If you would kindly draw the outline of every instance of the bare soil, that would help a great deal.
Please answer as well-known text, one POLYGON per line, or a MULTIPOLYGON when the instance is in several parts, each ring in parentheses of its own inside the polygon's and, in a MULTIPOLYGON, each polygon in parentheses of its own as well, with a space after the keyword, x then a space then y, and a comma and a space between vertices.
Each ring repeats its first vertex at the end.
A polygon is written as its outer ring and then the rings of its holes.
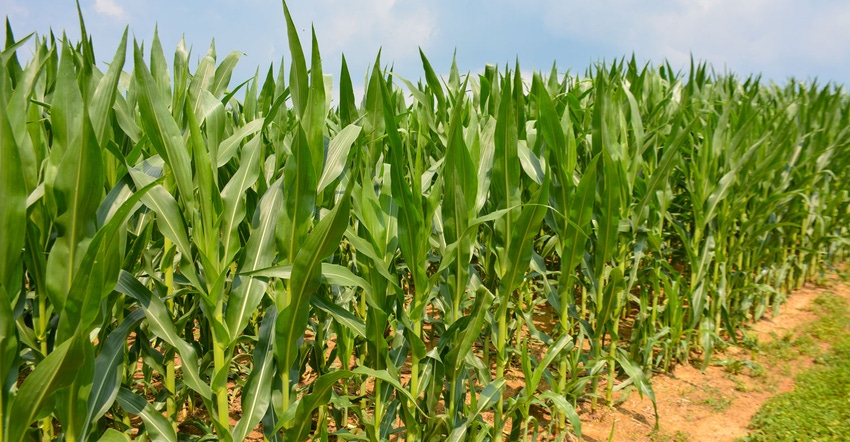
MULTIPOLYGON (((814 365, 814 357, 800 354, 791 360, 772 361, 757 352, 730 345, 724 352, 714 355, 716 361, 749 361, 759 364, 760 370, 754 370, 739 364, 735 371, 723 366, 711 365, 702 373, 699 366, 683 365, 675 367, 672 373, 656 375, 651 380, 657 402, 659 417, 659 431, 653 431, 655 417, 651 401, 647 398, 641 399, 636 391, 624 392, 617 405, 593 416, 588 413, 581 413, 584 441, 607 441, 613 432, 613 441, 733 441, 748 434, 747 425, 764 402, 776 393, 792 391, 796 374, 814 365)), ((750 334, 756 336, 761 346, 775 339, 780 339, 807 323, 816 319, 811 307, 813 301, 823 292, 831 292, 850 300, 850 284, 837 282, 834 277, 824 286, 808 285, 792 294, 775 317, 769 317, 754 324, 750 334)))

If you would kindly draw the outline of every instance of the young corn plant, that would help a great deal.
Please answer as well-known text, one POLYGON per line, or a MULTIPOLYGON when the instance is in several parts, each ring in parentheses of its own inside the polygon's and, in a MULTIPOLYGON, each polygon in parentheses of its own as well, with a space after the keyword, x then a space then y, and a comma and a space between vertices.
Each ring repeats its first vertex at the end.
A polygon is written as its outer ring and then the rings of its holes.
POLYGON ((283 4, 290 62, 231 86, 238 51, 219 59, 212 45, 191 70, 190 51, 181 40, 169 65, 156 31, 148 53, 125 32, 105 72, 99 68, 81 15, 81 43, 51 35, 16 39, 8 22, 0 63, 0 196, 0 441, 173 439, 245 441, 256 430, 272 441, 340 438, 373 440, 523 440, 581 432, 580 402, 612 404, 616 390, 631 385, 653 398, 647 374, 697 357, 708 365, 714 347, 783 302, 791 290, 847 258, 850 217, 850 99, 840 86, 792 81, 783 86, 712 71, 707 63, 692 63, 685 72, 623 59, 591 68, 583 75, 534 73, 529 85, 519 70, 487 65, 480 76, 462 75, 454 62, 443 79, 420 51, 425 80, 413 82, 383 68, 379 54, 368 75, 359 106, 344 58, 339 78, 339 105, 331 106, 335 79, 323 72, 317 35, 311 37, 309 64, 288 8, 283 4), (24 65, 17 53, 29 43, 34 49, 24 65), (511 375, 525 379, 519 390, 508 389, 511 375), (538 421, 538 409, 549 410, 552 422, 538 421), (630 340, 620 338, 628 323, 630 340))

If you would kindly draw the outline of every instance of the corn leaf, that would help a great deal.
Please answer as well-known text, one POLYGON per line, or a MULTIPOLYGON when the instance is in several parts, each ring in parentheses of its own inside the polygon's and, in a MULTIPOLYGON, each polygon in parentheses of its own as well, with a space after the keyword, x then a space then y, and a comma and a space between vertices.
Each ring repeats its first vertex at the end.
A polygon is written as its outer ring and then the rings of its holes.
POLYGON ((209 387, 200 378, 196 352, 194 348, 181 338, 179 336, 170 317, 170 313, 161 299, 152 293, 128 272, 122 270, 119 279, 116 290, 135 299, 144 311, 149 325, 154 334, 161 338, 177 350, 181 357, 186 384, 206 399, 211 398, 212 393, 209 387))
POLYGON ((125 387, 121 387, 116 398, 121 407, 130 413, 137 415, 142 418, 145 425, 145 429, 149 437, 154 441, 172 442, 177 440, 177 436, 169 421, 141 396, 135 394, 125 387))
POLYGON ((194 203, 194 187, 192 181, 192 171, 188 150, 185 145, 180 129, 168 109, 166 103, 145 64, 140 50, 137 45, 134 50, 134 76, 141 119, 141 125, 153 146, 169 167, 174 175, 176 183, 181 195, 180 200, 189 212, 193 211, 194 203))
POLYGON ((249 375, 243 390, 241 406, 243 415, 233 430, 233 440, 237 442, 243 441, 252 428, 258 424, 269 407, 271 401, 273 378, 276 373, 273 354, 275 334, 274 329, 277 313, 276 309, 269 309, 264 314, 259 333, 259 340, 254 353, 254 367, 249 375))
POLYGON ((76 356, 82 351, 82 345, 86 345, 81 337, 77 335, 58 346, 46 357, 26 379, 17 392, 13 401, 9 407, 10 416, 15 416, 8 423, 8 440, 14 442, 21 442, 26 440, 26 431, 32 422, 50 414, 54 407, 53 398, 58 390, 71 384, 75 380, 76 370, 83 364, 83 359, 76 356))

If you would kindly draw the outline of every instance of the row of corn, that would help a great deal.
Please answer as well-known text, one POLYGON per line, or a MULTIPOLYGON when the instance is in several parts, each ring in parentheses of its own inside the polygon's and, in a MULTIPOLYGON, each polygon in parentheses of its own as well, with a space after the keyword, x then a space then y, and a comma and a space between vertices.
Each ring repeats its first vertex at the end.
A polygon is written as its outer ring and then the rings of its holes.
POLYGON ((415 83, 386 70, 377 57, 359 101, 344 58, 339 76, 324 73, 315 34, 307 57, 284 5, 290 52, 287 63, 236 85, 230 76, 241 54, 218 57, 213 46, 190 68, 191 51, 181 42, 170 64, 156 35, 148 48, 123 36, 111 61, 98 63, 81 17, 81 42, 49 35, 15 38, 7 21, 0 83, 0 442, 39 440, 308 440, 526 440, 581 435, 580 412, 611 404, 618 390, 631 389, 654 400, 649 374, 693 359, 707 366, 716 347, 741 339, 746 325, 780 306, 790 291, 846 258, 850 243, 850 96, 836 85, 789 81, 785 86, 716 72, 703 63, 683 71, 626 60, 595 66, 579 76, 553 71, 525 76, 519 68, 487 66, 481 74, 438 76, 423 54, 424 80, 415 83), (18 58, 24 49, 33 51, 24 64, 18 58))

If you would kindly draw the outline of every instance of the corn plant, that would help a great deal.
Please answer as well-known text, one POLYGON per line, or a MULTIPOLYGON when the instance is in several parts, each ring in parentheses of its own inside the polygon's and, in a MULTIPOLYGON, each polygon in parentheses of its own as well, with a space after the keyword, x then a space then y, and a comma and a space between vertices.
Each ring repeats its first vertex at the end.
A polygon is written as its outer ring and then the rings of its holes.
POLYGON ((123 36, 105 72, 100 69, 80 13, 81 42, 51 35, 16 38, 8 21, 0 65, 0 349, 0 442, 38 439, 91 440, 245 440, 259 435, 272 441, 339 438, 366 440, 527 440, 581 432, 581 405, 612 405, 616 391, 632 386, 655 401, 648 375, 694 359, 709 365, 715 347, 784 302, 791 291, 847 258, 850 217, 850 99, 839 85, 791 80, 785 85, 713 72, 709 64, 694 62, 684 71, 624 59, 593 66, 583 74, 535 72, 526 83, 519 66, 487 65, 480 75, 463 74, 454 62, 443 79, 420 51, 424 79, 413 81, 386 69, 379 54, 367 75, 359 104, 345 58, 338 77, 323 71, 318 37, 313 31, 308 59, 287 6, 283 5, 290 60, 241 82, 231 80, 241 52, 219 57, 213 45, 190 67, 191 51, 181 40, 170 64, 156 32, 150 46, 123 36), (17 54, 27 43, 34 49, 24 64, 17 54), (552 420, 538 422, 539 410, 547 410, 552 420), (339 105, 331 106, 334 87, 339 87, 339 105))

